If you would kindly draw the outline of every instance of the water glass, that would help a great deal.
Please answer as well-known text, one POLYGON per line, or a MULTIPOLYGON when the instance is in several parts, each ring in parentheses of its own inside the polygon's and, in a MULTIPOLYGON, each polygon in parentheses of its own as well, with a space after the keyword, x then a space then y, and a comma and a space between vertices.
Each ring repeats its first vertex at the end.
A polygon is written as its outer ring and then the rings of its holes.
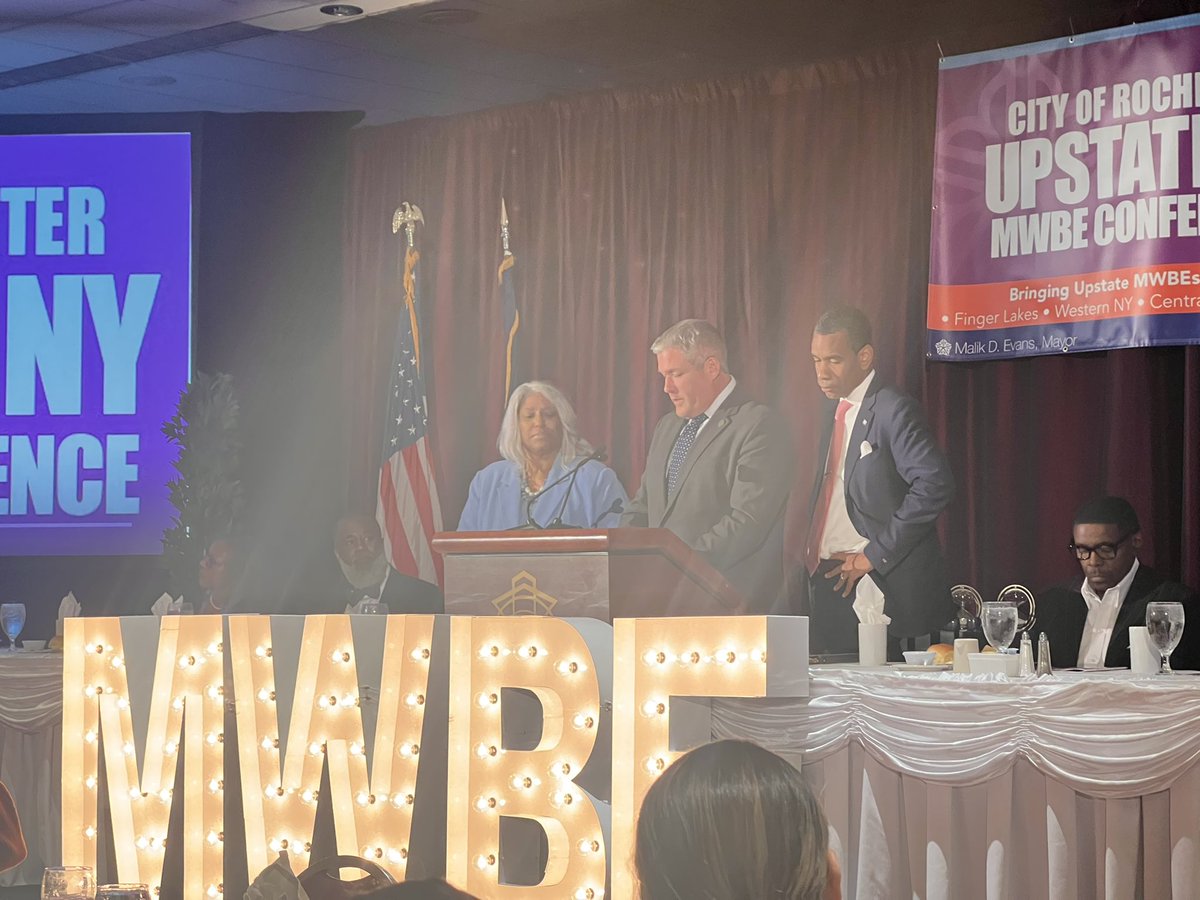
POLYGON ((1148 636, 1160 655, 1161 665, 1158 674, 1170 674, 1172 670, 1169 663, 1169 657, 1180 641, 1184 629, 1185 619, 1183 604, 1177 602, 1152 602, 1147 605, 1146 614, 1146 627, 1148 636))
POLYGON ((96 900, 152 900, 147 884, 111 884, 98 886, 96 893, 96 900))
POLYGON ((999 653, 1006 653, 1015 636, 1017 627, 1017 607, 1015 603, 996 601, 984 603, 982 609, 982 622, 984 634, 989 644, 999 653))
POLYGON ((96 896, 96 883, 92 868, 80 866, 46 867, 43 877, 41 893, 41 900, 93 900, 96 896))
POLYGON ((18 603, 5 603, 0 606, 0 625, 10 641, 10 651, 16 651, 16 639, 24 627, 26 616, 26 610, 24 604, 18 603))

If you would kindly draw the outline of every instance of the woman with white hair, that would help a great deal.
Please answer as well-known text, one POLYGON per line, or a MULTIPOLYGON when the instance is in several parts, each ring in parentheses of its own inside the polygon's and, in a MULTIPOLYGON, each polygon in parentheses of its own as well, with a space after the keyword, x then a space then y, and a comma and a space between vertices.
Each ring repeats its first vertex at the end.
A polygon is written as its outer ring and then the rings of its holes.
POLYGON ((517 387, 511 395, 502 422, 498 444, 502 459, 483 468, 472 480, 467 501, 458 526, 459 531, 502 530, 523 527, 541 528, 552 527, 615 528, 628 498, 615 473, 596 459, 588 459, 594 449, 578 434, 576 415, 570 403, 558 389, 545 382, 531 381, 517 387))

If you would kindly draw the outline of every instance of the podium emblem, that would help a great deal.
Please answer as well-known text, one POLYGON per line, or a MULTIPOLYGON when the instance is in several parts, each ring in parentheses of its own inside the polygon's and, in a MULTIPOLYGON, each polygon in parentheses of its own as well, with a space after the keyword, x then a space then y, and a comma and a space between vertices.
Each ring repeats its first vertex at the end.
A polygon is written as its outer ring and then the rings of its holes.
POLYGON ((538 589, 536 577, 527 571, 523 570, 512 577, 510 590, 493 599, 492 604, 500 615, 516 616, 527 615, 552 615, 558 599, 538 589))

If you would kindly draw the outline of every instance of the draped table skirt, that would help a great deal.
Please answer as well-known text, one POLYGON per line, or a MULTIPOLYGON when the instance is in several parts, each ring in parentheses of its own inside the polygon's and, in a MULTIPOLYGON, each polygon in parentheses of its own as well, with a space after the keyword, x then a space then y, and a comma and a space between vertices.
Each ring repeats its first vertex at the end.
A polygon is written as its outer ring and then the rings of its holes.
POLYGON ((40 651, 0 652, 0 779, 9 789, 15 800, 29 852, 27 859, 22 865, 0 876, 0 887, 24 884, 40 884, 44 866, 59 864, 61 853, 61 794, 63 657, 61 653, 40 651))
POLYGON ((963 900, 1125 900, 1131 898, 1190 900, 1200 897, 1200 677, 1138 677, 1128 673, 1058 674, 1050 678, 1028 679, 827 667, 813 668, 810 697, 802 700, 713 701, 713 737, 749 739, 801 761, 806 777, 822 799, 844 871, 844 896, 850 900, 963 900))

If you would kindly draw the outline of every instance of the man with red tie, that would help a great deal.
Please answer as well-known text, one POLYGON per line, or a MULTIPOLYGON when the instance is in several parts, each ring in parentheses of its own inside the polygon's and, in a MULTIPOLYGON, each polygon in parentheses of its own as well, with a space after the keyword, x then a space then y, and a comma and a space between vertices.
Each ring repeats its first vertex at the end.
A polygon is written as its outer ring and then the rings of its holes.
POLYGON ((859 309, 840 305, 824 312, 813 329, 812 356, 818 385, 830 401, 825 415, 812 500, 806 562, 810 577, 810 646, 814 652, 839 653, 856 650, 858 617, 853 606, 880 609, 892 620, 888 628, 892 653, 901 639, 930 633, 951 617, 952 607, 935 522, 954 494, 954 480, 947 460, 931 435, 915 400, 879 379, 875 371, 870 322, 859 309))

